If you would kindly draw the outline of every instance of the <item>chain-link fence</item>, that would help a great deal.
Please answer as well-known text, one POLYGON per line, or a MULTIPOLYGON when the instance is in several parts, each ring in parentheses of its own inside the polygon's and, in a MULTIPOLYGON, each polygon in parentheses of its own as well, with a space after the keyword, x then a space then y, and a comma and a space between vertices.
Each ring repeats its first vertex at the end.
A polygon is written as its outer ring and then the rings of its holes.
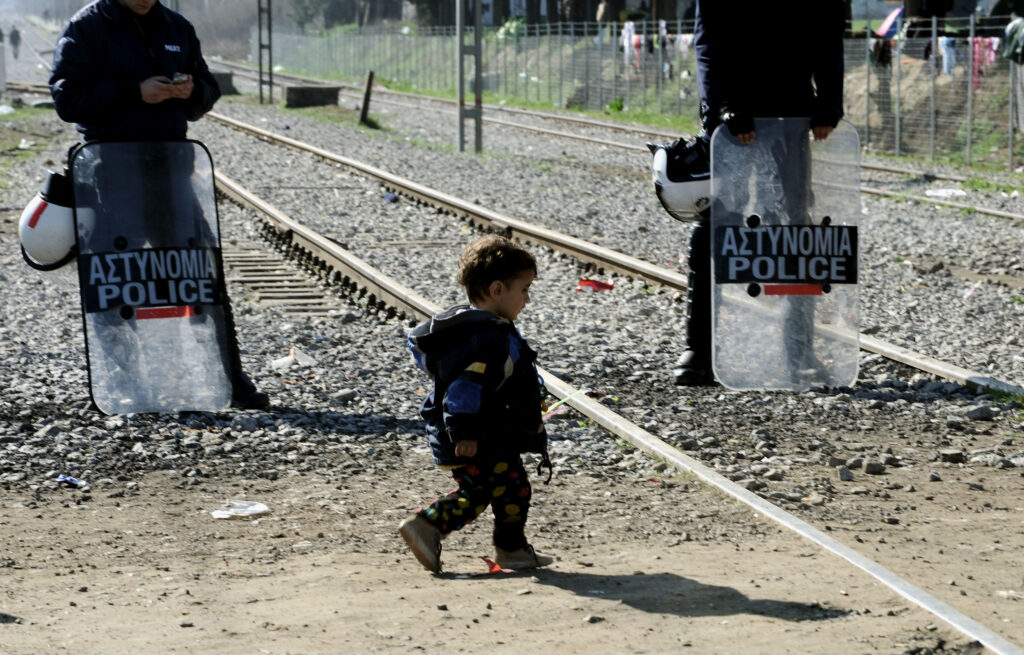
MULTIPOLYGON (((868 33, 846 40, 845 116, 858 128, 864 145, 874 152, 951 160, 959 163, 1010 166, 1021 156, 1020 139, 1014 140, 1012 111, 1020 118, 1021 81, 1010 62, 999 55, 1000 39, 975 32, 973 19, 916 26, 913 38, 879 39, 868 33)), ((697 118, 698 98, 691 22, 625 24, 571 23, 536 25, 513 24, 484 30, 482 78, 483 89, 499 96, 565 108, 614 109, 629 114, 675 114, 697 118)), ((274 33, 274 61, 285 69, 338 79, 360 80, 372 69, 378 80, 389 80, 415 90, 454 92, 457 84, 455 30, 451 28, 407 28, 403 31, 343 31, 322 35, 274 33)))

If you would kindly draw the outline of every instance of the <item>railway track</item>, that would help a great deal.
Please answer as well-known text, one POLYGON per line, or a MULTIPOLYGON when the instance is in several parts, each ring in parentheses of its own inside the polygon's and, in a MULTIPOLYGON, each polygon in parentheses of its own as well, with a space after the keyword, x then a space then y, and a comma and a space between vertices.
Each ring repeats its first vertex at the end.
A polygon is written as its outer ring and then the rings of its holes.
MULTIPOLYGON (((679 291, 686 290, 686 278, 682 274, 586 241, 495 212, 471 202, 440 192, 373 166, 231 118, 213 111, 209 117, 229 127, 259 138, 315 155, 335 164, 339 164, 378 181, 387 188, 470 221, 524 240, 529 241, 571 256, 601 272, 612 271, 679 291)), ((885 341, 871 335, 860 334, 861 348, 922 371, 967 385, 1010 393, 1024 393, 1024 389, 976 371, 969 370, 885 341)))
MULTIPOLYGON (((798 517, 732 481, 610 409, 543 368, 541 374, 550 392, 617 438, 625 440, 647 453, 691 474, 762 515, 855 566, 906 599, 938 617, 960 632, 980 642, 997 654, 1021 655, 1024 651, 993 631, 798 517)), ((217 188, 233 201, 259 214, 264 223, 262 232, 277 251, 285 253, 319 282, 308 287, 309 302, 316 305, 317 291, 337 287, 345 294, 353 295, 367 306, 394 315, 428 317, 441 308, 373 267, 332 240, 308 228, 222 174, 217 174, 217 188)), ((254 275, 248 280, 266 284, 287 279, 292 285, 296 279, 282 270, 279 262, 267 262, 266 256, 258 253, 234 253, 226 259, 235 266, 254 275), (271 278, 264 271, 268 266, 276 273, 271 278), (258 264, 260 273, 248 267, 258 264)), ((246 281, 245 275, 237 275, 236 279, 246 281)), ((286 293, 294 293, 294 285, 286 293)))
MULTIPOLYGON (((424 186, 372 166, 267 130, 238 121, 215 112, 207 116, 234 129, 292 148, 310 153, 375 179, 388 188, 421 202, 522 239, 548 247, 576 258, 600 272, 611 271, 630 277, 635 277, 679 291, 685 291, 685 275, 591 243, 510 217, 424 186)), ((1010 393, 1024 393, 1020 387, 979 372, 963 368, 862 333, 859 340, 862 349, 926 372, 963 384, 1010 393)), ((971 209, 1024 223, 1024 216, 998 210, 987 210, 949 201, 935 203, 956 208, 971 209)), ((934 202, 934 198, 862 189, 864 193, 901 197, 924 202, 934 202)), ((46 85, 13 82, 22 89, 48 93, 46 85)))
MULTIPOLYGON (((386 313, 423 315, 437 308, 400 285, 390 287, 366 265, 329 238, 310 232, 224 176, 219 176, 218 185, 223 192, 253 208, 262 203, 266 222, 265 234, 277 244, 280 251, 291 255, 312 277, 295 276, 291 263, 283 257, 271 262, 261 251, 226 253, 225 257, 233 267, 236 279, 262 291, 265 305, 285 301, 289 312, 298 315, 308 309, 312 315, 335 311, 336 303, 325 290, 336 288, 357 296, 365 305, 386 313), (307 298, 309 303, 290 302, 307 298)), ((556 395, 570 398, 569 404, 612 432, 711 484, 820 546, 846 559, 910 600, 938 616, 958 630, 982 642, 994 652, 1016 654, 1022 651, 990 630, 834 540, 828 535, 805 523, 723 477, 598 403, 591 401, 549 373, 547 379, 556 395)))
MULTIPOLYGON (((679 136, 642 127, 572 115, 568 113, 545 112, 497 105, 485 105, 484 109, 488 114, 501 113, 522 116, 526 118, 638 136, 658 142, 669 141, 679 136)), ((524 123, 518 123, 485 116, 483 122, 499 126, 526 131, 531 133, 643 153, 647 152, 646 146, 631 142, 625 142, 562 131, 524 123)), ((1023 221, 1024 216, 1015 213, 926 196, 920 196, 863 186, 862 193, 931 204, 1023 221)), ((409 109, 423 109, 423 102, 438 105, 446 109, 455 109, 456 101, 424 95, 381 88, 375 88, 373 102, 381 102, 409 109)), ((956 174, 866 163, 862 163, 862 169, 894 175, 962 183, 967 182, 969 177, 956 174)), ((302 84, 326 84, 338 86, 351 98, 362 102, 363 90, 355 84, 335 83, 303 76, 275 73, 275 78, 302 84)), ((259 78, 249 67, 227 62, 219 62, 219 66, 254 80, 259 78)))

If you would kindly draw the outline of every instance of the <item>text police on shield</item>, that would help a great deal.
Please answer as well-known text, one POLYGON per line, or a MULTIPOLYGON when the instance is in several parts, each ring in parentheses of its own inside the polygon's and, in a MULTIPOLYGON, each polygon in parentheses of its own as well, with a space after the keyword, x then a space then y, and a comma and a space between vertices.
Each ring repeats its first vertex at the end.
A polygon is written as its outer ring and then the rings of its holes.
POLYGON ((220 295, 217 291, 217 266, 213 250, 201 248, 163 248, 83 255, 80 269, 87 313, 104 311, 124 305, 143 307, 220 304, 220 295))

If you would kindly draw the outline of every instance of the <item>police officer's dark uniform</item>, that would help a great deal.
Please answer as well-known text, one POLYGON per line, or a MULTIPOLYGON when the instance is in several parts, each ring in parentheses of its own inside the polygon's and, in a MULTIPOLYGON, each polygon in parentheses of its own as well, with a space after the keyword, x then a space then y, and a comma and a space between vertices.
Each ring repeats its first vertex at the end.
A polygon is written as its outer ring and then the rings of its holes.
MULTIPOLYGON (((168 141, 185 139, 188 121, 197 120, 211 109, 220 96, 219 87, 204 61, 194 27, 183 17, 157 2, 146 14, 140 15, 114 0, 95 0, 72 17, 58 41, 49 82, 57 113, 63 120, 75 123, 85 141, 111 140, 122 141, 168 141), (141 84, 154 76, 173 77, 178 72, 192 76, 193 90, 187 99, 172 98, 155 104, 143 102, 141 84)), ((224 303, 231 336, 232 378, 234 405, 250 408, 266 407, 269 401, 265 393, 259 392, 242 371, 229 301, 224 303)))
MULTIPOLYGON (((835 127, 842 116, 844 10, 842 0, 788 0, 782 4, 756 0, 697 0, 694 46, 700 86, 702 133, 689 142, 679 140, 670 146, 669 163, 692 157, 694 149, 708 162, 710 137, 718 126, 724 124, 734 136, 754 132, 754 117, 809 117, 811 127, 835 127)), ((692 226, 688 251, 689 272, 686 347, 673 372, 677 384, 696 385, 713 383, 711 368, 710 229, 706 214, 692 226)))

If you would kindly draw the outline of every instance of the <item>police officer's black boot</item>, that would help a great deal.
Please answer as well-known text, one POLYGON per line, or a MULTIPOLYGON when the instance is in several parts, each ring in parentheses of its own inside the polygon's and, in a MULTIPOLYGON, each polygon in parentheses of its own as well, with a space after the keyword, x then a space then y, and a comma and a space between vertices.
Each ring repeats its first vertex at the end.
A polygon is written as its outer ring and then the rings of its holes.
POLYGON ((269 396, 264 392, 260 391, 244 371, 242 366, 238 343, 237 332, 230 300, 225 297, 224 308, 226 335, 228 341, 228 362, 231 375, 232 395, 232 407, 239 409, 266 409, 270 404, 269 396))
POLYGON ((691 229, 687 258, 689 268, 687 286, 687 312, 686 347, 673 369, 673 376, 676 384, 684 386, 704 386, 714 384, 714 379, 711 364, 711 286, 710 227, 708 219, 700 219, 691 229))

